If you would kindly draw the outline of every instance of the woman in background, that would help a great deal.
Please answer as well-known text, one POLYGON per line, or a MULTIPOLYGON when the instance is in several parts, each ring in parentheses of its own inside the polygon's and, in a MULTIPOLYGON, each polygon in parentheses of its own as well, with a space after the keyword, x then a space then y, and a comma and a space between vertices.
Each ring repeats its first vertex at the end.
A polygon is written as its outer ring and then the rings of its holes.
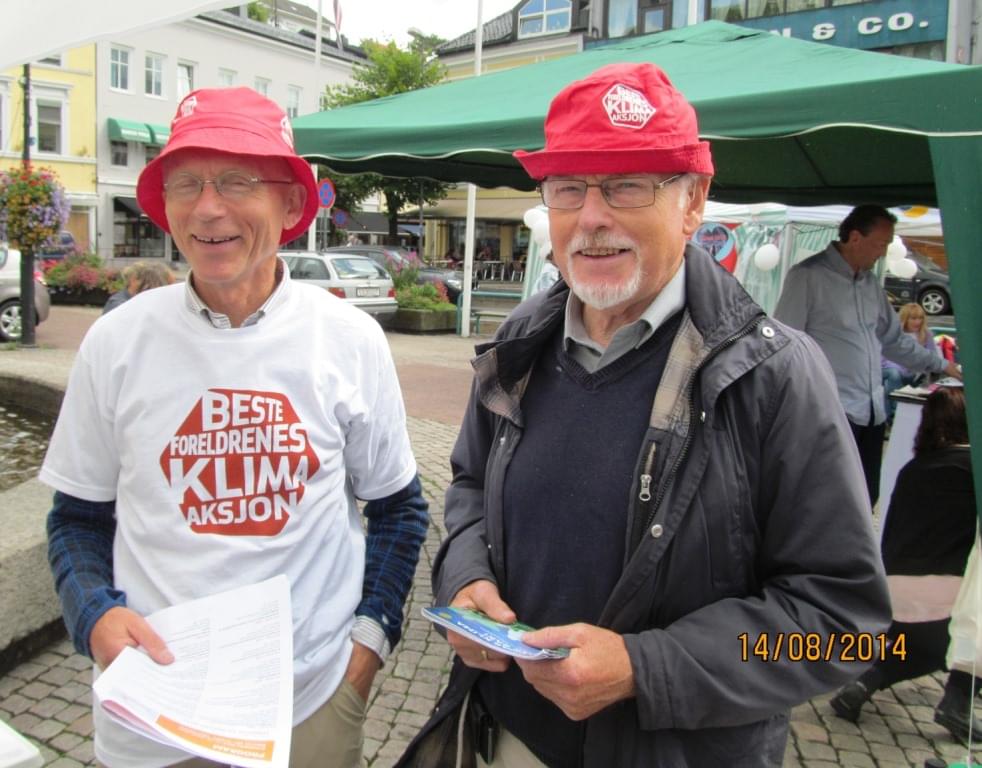
MULTIPOLYGON (((863 705, 876 690, 944 669, 949 640, 948 621, 976 535, 977 517, 963 388, 939 388, 926 399, 914 446, 915 457, 900 470, 886 517, 881 549, 893 606, 893 622, 887 635, 891 646, 884 661, 880 661, 835 696, 830 703, 838 716, 856 723, 863 705), (900 649, 906 650, 906 658, 901 658, 900 649)), ((982 723, 972 716, 973 680, 966 672, 951 671, 933 719, 962 741, 968 738, 970 717, 974 734, 982 734, 982 723)))
MULTIPOLYGON (((903 331, 914 338, 920 345, 940 356, 940 352, 930 331, 927 326, 925 312, 919 304, 913 303, 907 303, 901 307, 898 318, 903 331)), ((898 363, 882 358, 882 375, 886 410, 888 422, 892 423, 897 403, 889 397, 893 391, 903 386, 914 384, 921 374, 913 373, 898 363)))

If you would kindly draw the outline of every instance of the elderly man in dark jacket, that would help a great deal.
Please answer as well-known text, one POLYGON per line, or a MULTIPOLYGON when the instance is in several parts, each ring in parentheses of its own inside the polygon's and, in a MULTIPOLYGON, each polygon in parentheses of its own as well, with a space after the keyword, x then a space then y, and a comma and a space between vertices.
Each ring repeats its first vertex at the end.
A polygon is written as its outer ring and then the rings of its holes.
POLYGON ((700 223, 713 169, 708 143, 699 141, 694 111, 658 68, 646 64, 608 66, 564 89, 550 105, 544 151, 515 154, 541 186, 562 281, 518 307, 492 342, 478 347, 475 384, 452 460, 454 475, 444 508, 447 535, 433 570, 437 603, 477 609, 502 622, 520 621, 542 628, 524 637, 531 646, 570 648, 563 660, 516 661, 449 632, 457 656, 449 685, 431 720, 403 758, 404 765, 582 766, 779 766, 783 760, 790 707, 855 677, 863 668, 854 645, 862 632, 869 645, 889 622, 888 596, 873 536, 860 465, 827 362, 811 339, 767 318, 733 278, 687 240, 700 223))

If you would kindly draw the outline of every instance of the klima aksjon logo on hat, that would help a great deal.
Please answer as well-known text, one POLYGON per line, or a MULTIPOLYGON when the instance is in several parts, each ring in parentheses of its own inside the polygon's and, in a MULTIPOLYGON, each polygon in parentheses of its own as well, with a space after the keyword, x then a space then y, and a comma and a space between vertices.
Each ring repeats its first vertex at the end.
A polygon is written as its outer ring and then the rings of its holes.
POLYGON ((616 84, 609 89, 602 99, 603 105, 612 124, 616 127, 622 127, 634 129, 642 129, 657 111, 642 93, 622 84, 616 84))

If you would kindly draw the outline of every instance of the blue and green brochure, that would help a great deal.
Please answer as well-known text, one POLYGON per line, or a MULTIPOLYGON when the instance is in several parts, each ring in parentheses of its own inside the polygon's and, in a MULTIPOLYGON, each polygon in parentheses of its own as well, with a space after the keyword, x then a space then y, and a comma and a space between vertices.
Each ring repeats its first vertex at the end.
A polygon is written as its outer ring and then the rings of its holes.
POLYGON ((535 631, 533 627, 517 622, 509 625, 497 622, 482 613, 472 610, 449 607, 422 608, 423 615, 430 620, 471 640, 489 649, 517 658, 528 660, 557 659, 569 656, 569 648, 539 649, 522 642, 522 638, 525 633, 535 631))

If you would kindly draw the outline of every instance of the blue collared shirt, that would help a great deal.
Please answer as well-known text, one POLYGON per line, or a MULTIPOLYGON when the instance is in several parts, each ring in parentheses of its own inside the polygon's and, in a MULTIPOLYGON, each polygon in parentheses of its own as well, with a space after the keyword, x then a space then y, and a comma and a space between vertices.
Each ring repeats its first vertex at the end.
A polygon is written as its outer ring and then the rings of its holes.
POLYGON ((828 359, 835 374, 840 401, 849 420, 858 426, 870 425, 871 410, 874 424, 882 424, 886 418, 880 356, 899 363, 914 371, 937 372, 944 370, 947 361, 921 346, 904 332, 876 275, 868 270, 854 271, 842 256, 833 242, 826 249, 792 268, 787 274, 780 299, 774 313, 775 318, 810 335, 820 346, 828 359))

